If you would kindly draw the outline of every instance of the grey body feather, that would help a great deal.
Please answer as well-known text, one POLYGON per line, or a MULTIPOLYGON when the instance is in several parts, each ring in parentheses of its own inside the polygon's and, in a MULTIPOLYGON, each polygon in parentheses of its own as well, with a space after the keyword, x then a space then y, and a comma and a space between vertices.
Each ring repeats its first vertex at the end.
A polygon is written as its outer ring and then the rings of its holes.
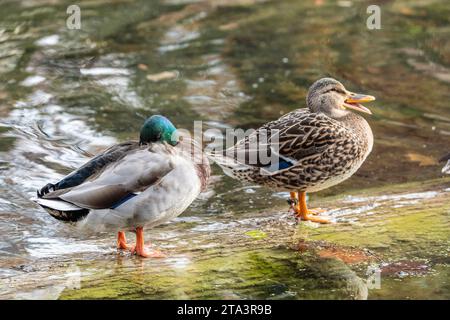
MULTIPOLYGON (((208 161, 198 146, 191 140, 185 138, 184 142, 174 147, 166 143, 153 143, 141 145, 137 142, 130 142, 114 146, 95 158, 90 162, 96 161, 104 155, 109 155, 110 161, 104 161, 102 166, 98 165, 89 176, 83 178, 80 184, 50 192, 35 200, 54 216, 63 220, 78 221, 79 225, 87 229, 98 231, 104 229, 133 229, 139 226, 145 227, 154 226, 167 221, 183 212, 205 187, 210 174, 208 161), (85 213, 81 219, 62 219, 70 215, 70 211, 76 212, 78 208, 85 213), (193 160, 193 156, 197 157, 197 164, 193 160), (59 211, 61 216, 57 217, 59 211)), ((80 169, 94 165, 88 163, 80 169)), ((76 171, 69 176, 78 175, 76 171)))

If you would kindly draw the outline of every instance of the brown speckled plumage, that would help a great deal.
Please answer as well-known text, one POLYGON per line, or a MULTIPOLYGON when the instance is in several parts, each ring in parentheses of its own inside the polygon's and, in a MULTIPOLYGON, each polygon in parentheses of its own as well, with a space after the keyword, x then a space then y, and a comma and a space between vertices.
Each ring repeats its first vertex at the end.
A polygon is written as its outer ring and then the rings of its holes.
POLYGON ((319 81, 310 90, 307 100, 308 108, 298 109, 285 115, 277 120, 267 123, 226 151, 221 155, 213 155, 214 160, 222 167, 227 174, 240 180, 260 184, 273 189, 312 192, 321 190, 341 182, 351 176, 362 164, 372 149, 373 137, 370 127, 363 117, 340 107, 338 93, 346 89, 336 80, 327 78, 319 81), (279 141, 279 148, 278 152, 282 160, 288 160, 292 165, 286 168, 269 169, 267 163, 262 163, 256 155, 261 148, 265 149, 275 136, 279 141), (266 135, 268 144, 259 143, 257 148, 251 147, 255 141, 264 141, 266 135))

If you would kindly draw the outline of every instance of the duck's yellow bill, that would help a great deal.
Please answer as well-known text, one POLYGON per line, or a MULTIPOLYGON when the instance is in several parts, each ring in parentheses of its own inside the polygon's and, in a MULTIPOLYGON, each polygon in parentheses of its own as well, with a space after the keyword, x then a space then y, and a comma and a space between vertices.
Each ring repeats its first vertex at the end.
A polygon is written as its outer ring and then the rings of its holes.
POLYGON ((344 106, 351 109, 362 112, 370 114, 372 114, 372 112, 367 108, 360 104, 363 103, 373 101, 375 100, 375 97, 368 95, 352 93, 350 93, 350 97, 345 100, 344 106))

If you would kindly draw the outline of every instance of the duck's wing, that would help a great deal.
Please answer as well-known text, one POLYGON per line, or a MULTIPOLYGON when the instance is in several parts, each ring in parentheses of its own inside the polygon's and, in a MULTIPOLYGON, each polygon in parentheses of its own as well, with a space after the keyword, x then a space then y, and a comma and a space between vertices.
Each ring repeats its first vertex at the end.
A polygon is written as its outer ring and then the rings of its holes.
POLYGON ((132 150, 139 148, 139 143, 136 141, 130 141, 114 145, 97 155, 82 166, 71 173, 55 184, 49 183, 37 192, 39 198, 40 198, 47 194, 53 189, 53 191, 70 188, 74 187, 81 184, 85 181, 99 174, 109 165, 120 159, 132 150))
POLYGON ((54 191, 43 196, 44 199, 60 199, 75 205, 81 208, 92 209, 100 209, 113 208, 124 202, 140 192, 155 184, 173 169, 173 165, 170 154, 166 149, 172 147, 160 144, 147 147, 142 147, 129 153, 108 165, 101 173, 89 178, 82 183, 74 187, 54 191))
POLYGON ((232 160, 245 166, 262 168, 267 171, 266 174, 275 173, 295 165, 299 162, 308 158, 317 157, 324 153, 332 147, 343 148, 354 138, 348 130, 337 122, 323 114, 319 113, 312 113, 307 109, 298 109, 274 121, 267 123, 226 151, 228 158, 232 157, 232 160))

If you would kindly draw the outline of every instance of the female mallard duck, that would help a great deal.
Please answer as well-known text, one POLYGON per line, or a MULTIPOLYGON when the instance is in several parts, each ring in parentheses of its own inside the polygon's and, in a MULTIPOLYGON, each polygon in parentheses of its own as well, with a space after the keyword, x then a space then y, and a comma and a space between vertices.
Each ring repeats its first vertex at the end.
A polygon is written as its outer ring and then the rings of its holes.
POLYGON ((327 224, 325 219, 311 216, 306 204, 306 192, 315 192, 335 185, 347 179, 354 174, 371 152, 373 144, 373 135, 370 127, 364 118, 357 114, 352 113, 349 109, 371 114, 370 110, 359 103, 376 100, 373 96, 351 93, 336 79, 324 78, 315 82, 310 88, 306 99, 308 108, 295 110, 274 121, 267 123, 229 149, 225 150, 223 154, 213 153, 212 158, 224 169, 225 173, 240 180, 260 184, 273 189, 290 190, 290 202, 298 218, 327 224))
POLYGON ((158 257, 160 253, 147 251, 144 246, 143 228, 155 227, 181 214, 206 187, 210 172, 209 163, 200 148, 193 140, 183 137, 180 142, 175 141, 176 128, 166 117, 155 115, 146 120, 140 132, 140 140, 121 143, 113 146, 95 157, 84 165, 55 184, 48 184, 37 193, 39 197, 34 200, 58 220, 75 222, 81 226, 96 231, 110 229, 118 231, 118 248, 127 249, 143 257, 158 257), (136 231, 136 246, 128 246, 123 229, 130 229, 136 231))

